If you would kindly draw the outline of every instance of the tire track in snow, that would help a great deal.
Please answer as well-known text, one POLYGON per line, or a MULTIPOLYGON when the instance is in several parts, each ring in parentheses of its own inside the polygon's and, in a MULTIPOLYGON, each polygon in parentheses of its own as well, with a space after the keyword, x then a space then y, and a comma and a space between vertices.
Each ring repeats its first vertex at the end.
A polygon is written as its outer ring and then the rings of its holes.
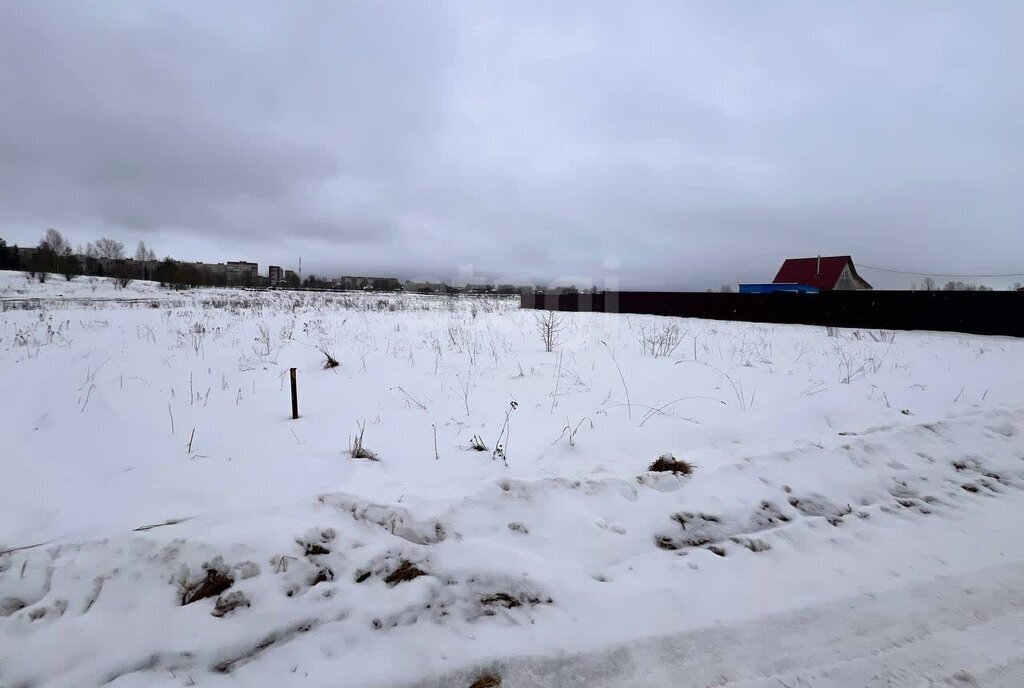
POLYGON ((469 685, 484 672, 502 676, 502 688, 538 688, 542 686, 605 688, 675 687, 771 688, 925 687, 1024 686, 1024 564, 1013 564, 813 607, 636 642, 601 651, 568 656, 511 658, 406 685, 411 688, 469 685))

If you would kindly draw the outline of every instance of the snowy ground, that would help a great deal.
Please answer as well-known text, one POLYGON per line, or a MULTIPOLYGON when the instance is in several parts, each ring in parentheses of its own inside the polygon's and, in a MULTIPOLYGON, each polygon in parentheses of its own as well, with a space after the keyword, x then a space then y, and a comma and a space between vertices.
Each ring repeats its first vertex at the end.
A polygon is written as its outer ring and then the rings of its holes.
POLYGON ((30 284, 19 273, 0 274, 0 686, 494 686, 780 686, 1018 686, 1024 684, 1024 416, 1024 341, 952 334, 860 332, 604 314, 566 314, 555 352, 544 351, 531 313, 504 299, 197 290, 171 293, 138 281, 121 291, 100 278, 30 284), (691 475, 647 471, 666 452, 695 465, 691 475), (287 368, 298 367, 300 419, 290 420, 287 368), (379 460, 351 457, 349 446, 364 422, 364 444, 379 460), (326 370, 323 348, 341 363, 326 370))

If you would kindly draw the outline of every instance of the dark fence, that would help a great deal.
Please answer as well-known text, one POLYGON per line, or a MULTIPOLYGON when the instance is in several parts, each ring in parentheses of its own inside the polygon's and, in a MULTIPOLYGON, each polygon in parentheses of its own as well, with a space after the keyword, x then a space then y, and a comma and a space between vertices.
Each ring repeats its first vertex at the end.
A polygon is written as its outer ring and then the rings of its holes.
POLYGON ((676 292, 622 292, 591 294, 524 294, 521 298, 522 308, 582 312, 628 313, 769 323, 816 325, 848 328, 944 331, 1024 337, 1024 292, 884 291, 841 291, 804 294, 783 293, 761 294, 676 292))

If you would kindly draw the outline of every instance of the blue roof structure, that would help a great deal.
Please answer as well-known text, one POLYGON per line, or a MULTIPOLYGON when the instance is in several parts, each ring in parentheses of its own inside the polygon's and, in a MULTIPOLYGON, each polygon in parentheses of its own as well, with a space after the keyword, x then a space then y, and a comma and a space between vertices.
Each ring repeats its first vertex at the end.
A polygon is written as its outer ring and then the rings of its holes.
POLYGON ((765 294, 770 293, 819 293, 819 289, 815 287, 796 283, 758 283, 754 284, 739 284, 739 293, 765 294))

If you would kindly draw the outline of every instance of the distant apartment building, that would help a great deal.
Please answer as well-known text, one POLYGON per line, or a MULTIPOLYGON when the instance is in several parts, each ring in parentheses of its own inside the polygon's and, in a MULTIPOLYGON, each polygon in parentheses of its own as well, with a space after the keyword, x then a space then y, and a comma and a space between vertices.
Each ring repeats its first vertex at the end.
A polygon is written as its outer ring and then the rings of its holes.
POLYGON ((229 286, 248 285, 252 285, 257 282, 258 270, 258 264, 244 261, 228 261, 226 265, 226 281, 229 286))
POLYGON ((285 279, 285 271, 279 266, 269 266, 269 270, 268 275, 270 284, 274 286, 285 279))
POLYGON ((396 291, 401 290, 402 286, 399 280, 395 278, 381 277, 345 276, 333 279, 333 287, 337 289, 348 290, 396 291))
POLYGON ((298 284, 299 280, 298 276, 295 271, 286 269, 284 272, 284 281, 289 284, 298 284))
POLYGON ((221 263, 207 263, 198 261, 187 265, 191 268, 191 272, 202 280, 207 281, 212 285, 227 285, 227 267, 221 263))

